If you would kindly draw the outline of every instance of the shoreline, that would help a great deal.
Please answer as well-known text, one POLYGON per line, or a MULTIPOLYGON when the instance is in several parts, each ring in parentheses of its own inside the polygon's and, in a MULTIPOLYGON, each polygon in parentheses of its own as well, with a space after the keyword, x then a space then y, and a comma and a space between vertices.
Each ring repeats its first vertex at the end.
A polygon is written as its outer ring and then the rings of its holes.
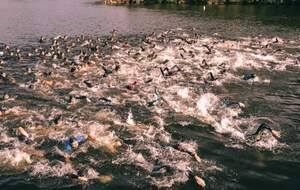
POLYGON ((164 4, 174 4, 181 5, 185 4, 192 5, 300 5, 300 3, 295 0, 262 0, 258 1, 252 0, 101 0, 98 2, 101 2, 108 5, 118 5, 131 4, 143 5, 164 4))

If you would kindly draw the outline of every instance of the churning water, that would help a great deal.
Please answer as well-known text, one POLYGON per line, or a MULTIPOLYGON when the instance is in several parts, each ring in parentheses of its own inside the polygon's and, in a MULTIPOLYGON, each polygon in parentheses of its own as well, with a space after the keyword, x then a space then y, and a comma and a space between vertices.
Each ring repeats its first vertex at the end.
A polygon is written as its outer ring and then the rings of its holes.
POLYGON ((85 0, 48 0, 42 1, 26 0, 14 1, 2 0, 0 7, 0 83, 0 189, 183 189, 198 189, 193 175, 201 177, 206 183, 205 189, 295 189, 300 186, 300 138, 299 134, 300 114, 300 53, 299 8, 285 7, 224 6, 203 8, 197 7, 152 6, 148 7, 112 7, 85 0), (255 134, 260 125, 264 129, 255 134))

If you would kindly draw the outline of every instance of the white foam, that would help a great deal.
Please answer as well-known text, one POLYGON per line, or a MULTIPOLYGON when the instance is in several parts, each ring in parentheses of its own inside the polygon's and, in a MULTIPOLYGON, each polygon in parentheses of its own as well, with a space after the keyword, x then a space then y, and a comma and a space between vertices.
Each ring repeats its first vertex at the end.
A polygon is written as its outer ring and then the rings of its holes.
POLYGON ((126 122, 128 125, 132 126, 136 125, 134 119, 133 118, 133 114, 131 110, 128 112, 128 116, 126 122))
POLYGON ((217 103, 219 99, 218 97, 211 93, 207 93, 202 95, 201 96, 197 102, 197 110, 199 111, 198 113, 202 116, 209 116, 210 111, 214 108, 217 103))
POLYGON ((6 148, 6 149, 0 151, 0 164, 1 168, 5 168, 10 169, 8 168, 20 169, 24 168, 27 165, 32 163, 32 160, 30 159, 30 155, 18 149, 12 149, 10 150, 6 148))
POLYGON ((43 160, 39 162, 38 162, 34 165, 32 167, 31 175, 36 176, 47 176, 58 177, 62 177, 71 174, 77 174, 77 172, 73 167, 71 163, 58 162, 53 164, 50 164, 48 160, 43 160))
POLYGON ((185 151, 190 153, 194 153, 197 152, 198 145, 197 144, 195 141, 183 141, 185 142, 180 142, 179 144, 179 148, 185 151))
POLYGON ((189 98, 189 88, 185 87, 186 88, 182 88, 177 91, 177 93, 181 98, 185 98, 185 99, 189 98))
POLYGON ((214 126, 217 132, 222 134, 226 134, 228 133, 232 136, 238 139, 240 139, 244 140, 245 138, 244 133, 240 131, 240 129, 235 125, 233 120, 230 118, 224 117, 226 118, 222 118, 220 123, 215 123, 214 126))

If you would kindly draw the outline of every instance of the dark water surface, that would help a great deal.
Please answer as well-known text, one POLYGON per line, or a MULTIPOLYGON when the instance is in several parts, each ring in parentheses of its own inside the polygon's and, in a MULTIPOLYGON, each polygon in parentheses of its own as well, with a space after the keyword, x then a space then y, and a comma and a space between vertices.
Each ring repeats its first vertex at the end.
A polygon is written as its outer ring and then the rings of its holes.
POLYGON ((240 6, 236 5, 228 6, 217 6, 213 7, 207 6, 205 12, 202 6, 195 6, 153 5, 146 8, 137 7, 107 6, 99 4, 91 0, 67 0, 63 1, 57 0, 50 1, 20 0, 2 0, 0 8, 0 42, 16 44, 24 44, 32 42, 36 38, 42 35, 53 36, 60 34, 68 34, 70 35, 79 34, 100 35, 107 34, 114 29, 118 29, 123 34, 149 33, 179 27, 197 27, 204 33, 211 33, 218 32, 230 37, 251 35, 256 36, 261 34, 266 35, 277 35, 288 36, 297 35, 296 31, 299 31, 300 23, 300 7, 280 6, 240 6))
MULTIPOLYGON (((300 7, 280 6, 206 6, 205 11, 202 6, 153 5, 145 7, 125 6, 106 6, 87 0, 0 0, 0 42, 19 47, 36 47, 40 36, 52 37, 66 34, 72 36, 84 34, 94 38, 109 35, 113 29, 117 29, 119 34, 139 44, 146 34, 174 29, 188 33, 194 28, 199 35, 203 35, 202 42, 215 36, 221 44, 213 60, 210 56, 212 63, 231 61, 237 64, 248 63, 249 67, 228 66, 230 73, 237 78, 228 76, 223 80, 229 80, 221 85, 215 84, 209 87, 209 92, 215 94, 218 98, 229 97, 238 102, 243 102, 246 106, 236 120, 241 121, 247 117, 247 122, 253 118, 257 121, 261 118, 268 118, 275 130, 282 132, 279 142, 265 140, 262 144, 229 136, 254 132, 254 128, 241 127, 230 132, 230 134, 220 132, 213 124, 203 124, 201 120, 193 122, 196 116, 187 113, 179 98, 180 112, 171 112, 162 116, 166 125, 162 133, 170 134, 174 142, 193 141, 198 145, 197 151, 201 158, 208 161, 198 170, 207 183, 207 189, 220 190, 242 189, 247 190, 258 189, 291 190, 300 188, 300 61, 300 7), (272 45, 266 52, 256 51, 256 45, 263 41, 272 42, 274 37, 282 39, 283 43, 272 45), (231 50, 235 53, 226 52, 223 41, 228 38, 234 43, 239 40, 250 44, 231 50), (236 79, 247 72, 254 72, 261 80, 251 83, 236 79), (221 169, 207 172, 202 167, 214 166, 221 169), (183 125, 176 121, 189 121, 190 116, 192 121, 187 125, 183 125), (294 64, 298 60, 298 65, 294 64)), ((46 177, 37 177, 28 172, 0 173, 0 189, 158 189, 150 180, 145 165, 136 165, 130 162, 131 156, 127 153, 120 165, 110 163, 116 160, 122 160, 120 155, 112 158, 101 155, 95 167, 98 172, 110 173, 116 176, 112 183, 104 185, 100 183, 81 184, 54 176, 46 177)), ((72 90, 82 91, 80 80, 70 77, 63 78, 65 71, 61 70, 54 74, 71 82, 75 89, 46 91, 50 94, 44 97, 38 91, 34 92, 6 83, 0 83, 0 94, 8 93, 13 96, 18 96, 16 104, 43 116, 50 117, 62 107, 57 99, 61 100, 72 90)), ((107 107, 99 105, 117 111, 120 118, 126 121, 127 114, 131 108, 138 122, 152 123, 148 117, 155 112, 136 103, 107 107)), ((131 146, 135 152, 148 145, 161 151, 170 146, 163 143, 151 144, 147 138, 140 142, 123 136, 138 135, 138 132, 114 129, 126 146, 122 151, 131 146)), ((30 81, 30 77, 24 75, 26 67, 33 67, 37 73, 46 70, 43 66, 35 68, 35 59, 21 64, 11 61, 3 70, 15 77, 20 84, 30 81)), ((63 114, 67 118, 75 117, 82 122, 91 121, 95 110, 99 111, 97 106, 88 103, 82 106, 82 110, 68 110, 63 114)), ((171 96, 172 88, 183 83, 182 87, 189 85, 193 92, 199 90, 200 86, 192 87, 194 78, 186 75, 186 81, 178 79, 178 83, 170 81, 157 87, 176 106, 171 96)), ((163 51, 157 51, 158 57, 166 57, 171 60, 176 45, 162 42, 163 51)), ((182 183, 176 181, 172 187, 163 187, 163 189, 198 189, 194 181, 190 179, 182 183)), ((1 119, 1 131, 11 135, 11 131, 3 128, 23 123, 15 118, 1 119)), ((125 52, 126 48, 122 49, 108 58, 103 58, 103 62, 128 58, 128 62, 132 61, 125 52)), ((80 154, 76 162, 80 169, 87 167, 82 163, 90 163, 80 154)), ((195 59, 190 58, 186 62, 188 67, 206 55, 199 54, 195 59)), ((121 84, 126 80, 121 78, 102 82, 114 87, 119 79, 121 84)), ((196 99, 202 99, 200 94, 187 101, 195 107, 196 99)), ((216 109, 211 115, 220 118, 226 117, 216 109)), ((144 157, 151 163, 157 163, 145 152, 144 157)), ((174 161, 186 161, 178 155, 174 153, 174 161)), ((119 94, 117 86, 114 92, 107 90, 107 95, 119 94)), ((97 158, 92 150, 87 158, 97 158)), ((97 82, 97 76, 92 75, 89 79, 97 82)), ((1 102, 1 105, 11 107, 13 104, 1 102)), ((140 46, 132 45, 133 53, 140 46)), ((139 93, 148 93, 146 86, 139 93)), ((205 70, 198 78, 212 70, 205 70)), ((41 145, 46 151, 50 145, 41 145)), ((0 150, 7 146, 1 142, 0 150)), ((163 162, 173 162, 170 157, 163 162)), ((195 45, 193 51, 199 47, 195 45)))

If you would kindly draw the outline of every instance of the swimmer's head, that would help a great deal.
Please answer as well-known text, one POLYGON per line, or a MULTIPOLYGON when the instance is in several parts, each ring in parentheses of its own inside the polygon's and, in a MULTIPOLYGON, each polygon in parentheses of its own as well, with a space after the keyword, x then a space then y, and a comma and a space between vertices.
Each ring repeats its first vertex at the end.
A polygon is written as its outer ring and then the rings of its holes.
POLYGON ((72 146, 72 148, 77 149, 79 145, 79 143, 75 140, 73 140, 71 144, 72 146))

